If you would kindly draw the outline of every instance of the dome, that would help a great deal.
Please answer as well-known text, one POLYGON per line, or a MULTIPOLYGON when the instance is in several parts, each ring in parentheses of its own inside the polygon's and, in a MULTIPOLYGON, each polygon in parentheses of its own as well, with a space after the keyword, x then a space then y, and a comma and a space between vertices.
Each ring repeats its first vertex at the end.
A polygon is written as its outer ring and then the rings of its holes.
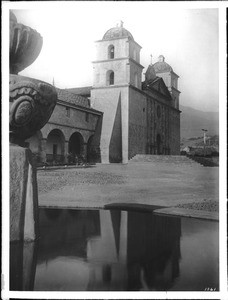
POLYGON ((165 57, 162 55, 160 55, 158 59, 160 60, 154 64, 153 65, 154 69, 156 73, 160 73, 169 72, 173 71, 172 67, 168 64, 165 61, 165 57))
POLYGON ((134 39, 132 35, 129 31, 124 28, 123 27, 123 22, 121 22, 120 25, 118 25, 115 27, 108 30, 104 35, 102 40, 106 40, 118 38, 127 37, 133 40, 134 40, 134 39))

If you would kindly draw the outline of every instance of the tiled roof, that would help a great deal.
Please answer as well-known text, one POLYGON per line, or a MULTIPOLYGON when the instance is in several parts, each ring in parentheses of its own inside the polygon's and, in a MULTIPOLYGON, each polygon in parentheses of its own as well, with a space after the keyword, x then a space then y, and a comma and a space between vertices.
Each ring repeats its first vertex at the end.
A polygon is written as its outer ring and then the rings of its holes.
POLYGON ((90 94, 92 87, 93 86, 88 86, 84 87, 76 88, 71 88, 65 89, 71 93, 79 95, 86 96, 90 95, 90 94))
POLYGON ((160 78, 162 77, 154 76, 156 77, 143 81, 145 82, 142 82, 143 89, 150 86, 153 86, 155 83, 156 82, 162 79, 160 78))
POLYGON ((58 96, 58 100, 60 100, 77 105, 88 108, 90 108, 90 103, 89 99, 80 95, 77 95, 67 90, 56 88, 58 96))

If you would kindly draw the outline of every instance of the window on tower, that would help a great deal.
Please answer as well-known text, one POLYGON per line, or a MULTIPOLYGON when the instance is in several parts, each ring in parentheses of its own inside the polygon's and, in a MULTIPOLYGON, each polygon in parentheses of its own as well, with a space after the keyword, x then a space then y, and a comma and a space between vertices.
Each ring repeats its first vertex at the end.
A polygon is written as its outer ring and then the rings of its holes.
POLYGON ((110 71, 107 72, 107 85, 114 85, 114 72, 110 70, 110 71))
POLYGON ((108 58, 110 59, 114 59, 114 46, 112 45, 111 44, 108 48, 108 58))
POLYGON ((114 72, 111 72, 110 75, 110 85, 114 85, 114 72))

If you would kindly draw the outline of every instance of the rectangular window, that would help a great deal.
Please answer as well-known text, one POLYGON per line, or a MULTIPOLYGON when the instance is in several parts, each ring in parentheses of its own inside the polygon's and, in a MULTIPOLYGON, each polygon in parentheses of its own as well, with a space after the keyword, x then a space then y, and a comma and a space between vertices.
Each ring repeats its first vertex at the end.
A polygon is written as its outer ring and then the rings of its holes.
POLYGON ((66 113, 67 117, 70 117, 70 108, 68 107, 66 107, 66 113))
POLYGON ((86 112, 85 117, 86 122, 89 122, 89 113, 86 112))

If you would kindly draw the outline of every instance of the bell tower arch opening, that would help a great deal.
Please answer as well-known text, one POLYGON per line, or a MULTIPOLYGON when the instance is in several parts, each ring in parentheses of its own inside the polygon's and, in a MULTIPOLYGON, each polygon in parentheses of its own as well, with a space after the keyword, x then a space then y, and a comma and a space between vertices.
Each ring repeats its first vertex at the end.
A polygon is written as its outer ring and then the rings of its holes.
POLYGON ((114 45, 109 45, 108 50, 108 59, 114 59, 115 55, 115 49, 114 45))
POLYGON ((114 85, 114 72, 111 70, 110 69, 107 73, 106 78, 107 86, 114 85))

